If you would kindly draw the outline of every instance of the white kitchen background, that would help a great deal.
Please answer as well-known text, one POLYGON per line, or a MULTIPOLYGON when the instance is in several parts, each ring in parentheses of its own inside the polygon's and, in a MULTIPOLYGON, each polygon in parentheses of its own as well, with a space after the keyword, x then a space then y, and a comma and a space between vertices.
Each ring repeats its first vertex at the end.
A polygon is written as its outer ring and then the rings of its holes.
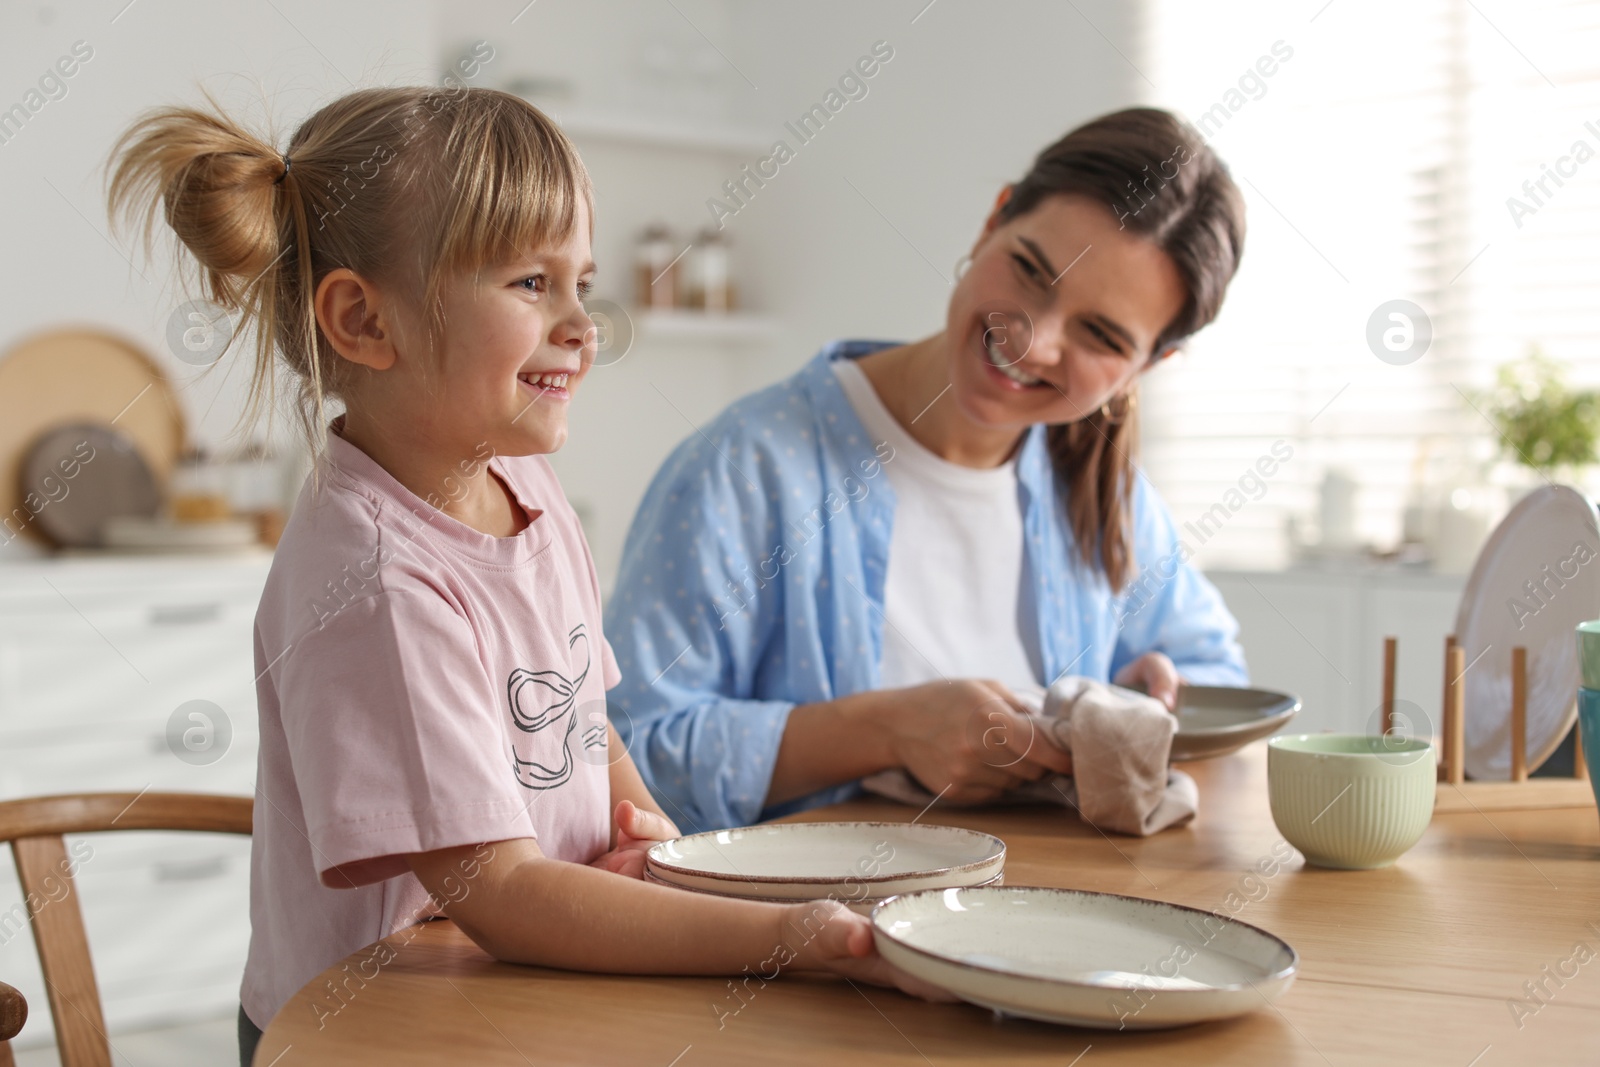
MULTIPOLYGON (((1473 549, 1528 477, 1498 458, 1495 432, 1468 400, 1492 382, 1495 366, 1538 345, 1587 386, 1599 380, 1600 163, 1589 164, 1518 222, 1505 204, 1582 138, 1600 148, 1600 4, 1534 0, 1217 2, 1073 0, 738 3, 733 0, 388 0, 384 2, 0 1, 0 108, 9 107, 74 42, 89 42, 94 57, 0 149, 0 352, 41 331, 73 323, 108 330, 150 351, 177 385, 192 440, 221 455, 233 447, 245 376, 231 357, 202 372, 166 350, 167 318, 184 299, 165 262, 148 263, 108 231, 101 168, 114 138, 142 108, 197 99, 196 84, 281 132, 352 86, 437 80, 480 40, 494 51, 469 83, 523 92, 565 124, 597 185, 597 295, 631 306, 634 242, 647 224, 665 222, 686 246, 723 201, 738 312, 722 317, 633 312, 628 355, 594 372, 573 410, 571 443, 555 460, 609 586, 632 511, 664 453, 736 396, 788 374, 833 337, 917 338, 941 327, 952 274, 1002 184, 1020 175, 1035 152, 1084 119, 1138 102, 1170 107, 1199 124, 1238 176, 1251 212, 1247 254, 1220 322, 1147 383, 1142 461, 1235 610, 1256 681, 1303 696, 1302 728, 1366 729, 1377 705, 1381 637, 1401 636, 1398 696, 1437 716, 1440 650, 1473 549), (1391 300, 1415 303, 1433 336, 1426 356, 1401 366, 1369 345, 1369 320, 1391 300), (813 139, 799 146, 788 128, 881 41, 893 54, 813 139), (741 206, 723 190, 781 138, 796 154, 741 206), (1269 479, 1239 481, 1280 440, 1293 451, 1269 479)), ((251 790, 255 733, 249 620, 270 556, 161 560, 45 557, 33 540, 0 546, 0 796, 101 789, 251 790), (223 757, 202 767, 177 761, 165 738, 175 712, 198 699, 218 708, 232 736, 223 757)), ((113 1039, 127 1062, 179 1062, 155 1027, 188 1022, 227 1057, 244 943, 247 842, 101 844, 80 875, 113 1039)), ((27 991, 35 1014, 21 1042, 24 1063, 50 1063, 48 1012, 28 934, 5 927, 17 885, 0 866, 0 977, 27 991)), ((272 437, 289 497, 298 467, 287 422, 272 437)))

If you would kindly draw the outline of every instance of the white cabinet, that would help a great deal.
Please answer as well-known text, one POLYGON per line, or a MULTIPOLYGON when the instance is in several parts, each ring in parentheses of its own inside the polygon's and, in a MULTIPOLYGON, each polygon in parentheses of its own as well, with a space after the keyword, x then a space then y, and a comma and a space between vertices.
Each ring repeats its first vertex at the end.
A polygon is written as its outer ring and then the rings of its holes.
POLYGON ((1452 631, 1464 577, 1373 568, 1342 570, 1298 569, 1274 572, 1211 571, 1206 576, 1217 586, 1240 625, 1240 636, 1254 685, 1298 694, 1304 707, 1289 729, 1300 731, 1379 732, 1384 636, 1396 636, 1399 650, 1396 679, 1396 712, 1416 717, 1415 732, 1431 736, 1437 726, 1442 686, 1444 636, 1452 631))
MULTIPOLYGON (((254 790, 257 744, 252 631, 254 615, 272 557, 265 554, 225 558, 80 558, 0 564, 0 799, 71 792, 152 790, 250 795, 254 790), (177 709, 194 701, 171 727, 177 709), (198 709, 208 722, 188 717, 198 709)), ((77 879, 108 1025, 114 1030, 228 1012, 236 1003, 248 937, 249 839, 224 835, 131 833, 88 835, 77 879)), ((31 934, 13 923, 22 897, 9 856, 0 866, 0 976, 27 995, 31 1014, 18 1047, 51 1042, 51 1019, 31 934)))

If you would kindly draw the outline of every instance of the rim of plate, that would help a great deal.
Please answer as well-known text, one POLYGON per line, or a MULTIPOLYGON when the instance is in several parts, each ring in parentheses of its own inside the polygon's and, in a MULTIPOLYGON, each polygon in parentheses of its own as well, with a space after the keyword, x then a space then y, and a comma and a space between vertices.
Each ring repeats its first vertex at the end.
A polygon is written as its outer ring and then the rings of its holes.
MULTIPOLYGON (((1261 728, 1264 724, 1295 716, 1302 708, 1302 700, 1295 695, 1273 690, 1264 690, 1253 687, 1228 687, 1206 686, 1188 688, 1225 689, 1237 688, 1258 693, 1269 694, 1279 698, 1278 702, 1268 708, 1276 707, 1287 699, 1289 705, 1273 712, 1222 727, 1208 729, 1202 732, 1191 732, 1185 735, 1197 739, 1224 738, 1231 734, 1261 728)), ((1216 705, 1197 705, 1196 709, 1214 709, 1216 705)), ((1175 732, 1174 737, 1183 732, 1180 724, 1179 731, 1175 732)), ((1183 710, 1180 704, 1179 713, 1183 710)))
MULTIPOLYGON (((876 905, 887 901, 898 895, 909 895, 909 893, 895 894, 884 896, 866 896, 856 900, 835 896, 824 895, 816 897, 791 899, 750 896, 692 886, 686 886, 667 881, 652 873, 647 866, 643 880, 663 887, 726 899, 787 904, 804 903, 830 899, 845 906, 876 905)), ((910 892, 941 891, 945 888, 999 888, 1004 875, 1002 871, 986 881, 971 886, 941 887, 935 889, 910 891, 910 892)))
MULTIPOLYGON (((814 827, 821 826, 844 827, 888 827, 903 829, 918 824, 873 820, 869 821, 830 821, 782 824, 769 824, 693 834, 656 844, 647 851, 647 865, 685 875, 741 883, 831 884, 840 881, 844 875, 812 876, 757 875, 728 874, 680 866, 658 858, 657 851, 670 844, 704 838, 733 831, 760 831, 782 827, 814 827)), ((945 830, 987 839, 998 846, 998 851, 981 860, 958 865, 858 878, 861 882, 870 884, 906 878, 939 875, 977 869, 998 861, 1003 865, 1006 854, 1006 843, 997 836, 980 831, 940 824, 922 824, 922 828, 945 830)))
MULTIPOLYGON (((1001 885, 1002 886, 951 887, 959 891, 982 889, 991 892, 1018 891, 1028 893, 1065 894, 1106 897, 1148 905, 1158 905, 1198 915, 1216 917, 1253 931, 1274 942, 1289 952, 1290 959, 1285 967, 1262 978, 1261 982, 1277 981, 1296 974, 1299 958, 1297 950, 1284 939, 1258 926, 1202 909, 1131 895, 1043 886, 1001 885)), ((871 910, 870 919, 875 932, 880 932, 898 946, 928 959, 969 970, 1005 977, 1045 982, 1057 986, 1095 990, 1131 988, 1110 986, 1018 972, 955 959, 911 944, 893 934, 882 925, 878 913, 900 898, 947 893, 949 889, 924 889, 893 895, 882 900, 871 910)), ((1259 981, 1221 985, 1208 985, 1206 989, 1236 992, 1257 987, 1259 981)), ((1175 993, 1198 992, 1202 990, 1161 990, 1175 993)))

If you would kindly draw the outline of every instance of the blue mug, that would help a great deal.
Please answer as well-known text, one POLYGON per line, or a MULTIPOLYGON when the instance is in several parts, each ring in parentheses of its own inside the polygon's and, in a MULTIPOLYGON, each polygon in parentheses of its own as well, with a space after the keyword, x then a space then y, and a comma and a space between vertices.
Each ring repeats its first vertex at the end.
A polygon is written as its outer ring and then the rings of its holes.
POLYGON ((1588 766, 1591 785, 1600 804, 1600 689, 1580 687, 1578 691, 1579 714, 1578 719, 1579 743, 1588 766))

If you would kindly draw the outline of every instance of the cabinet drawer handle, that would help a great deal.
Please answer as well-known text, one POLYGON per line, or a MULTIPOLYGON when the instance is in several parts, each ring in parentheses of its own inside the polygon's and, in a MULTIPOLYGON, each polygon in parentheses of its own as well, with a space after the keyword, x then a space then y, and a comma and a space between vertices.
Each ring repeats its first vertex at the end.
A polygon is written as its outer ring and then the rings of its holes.
POLYGON ((159 882, 196 881, 217 877, 226 872, 228 860, 220 855, 188 862, 159 862, 154 865, 155 879, 159 882))
POLYGON ((159 605, 150 608, 149 618, 151 625, 189 625, 218 620, 222 615, 222 606, 219 602, 197 604, 159 605))

